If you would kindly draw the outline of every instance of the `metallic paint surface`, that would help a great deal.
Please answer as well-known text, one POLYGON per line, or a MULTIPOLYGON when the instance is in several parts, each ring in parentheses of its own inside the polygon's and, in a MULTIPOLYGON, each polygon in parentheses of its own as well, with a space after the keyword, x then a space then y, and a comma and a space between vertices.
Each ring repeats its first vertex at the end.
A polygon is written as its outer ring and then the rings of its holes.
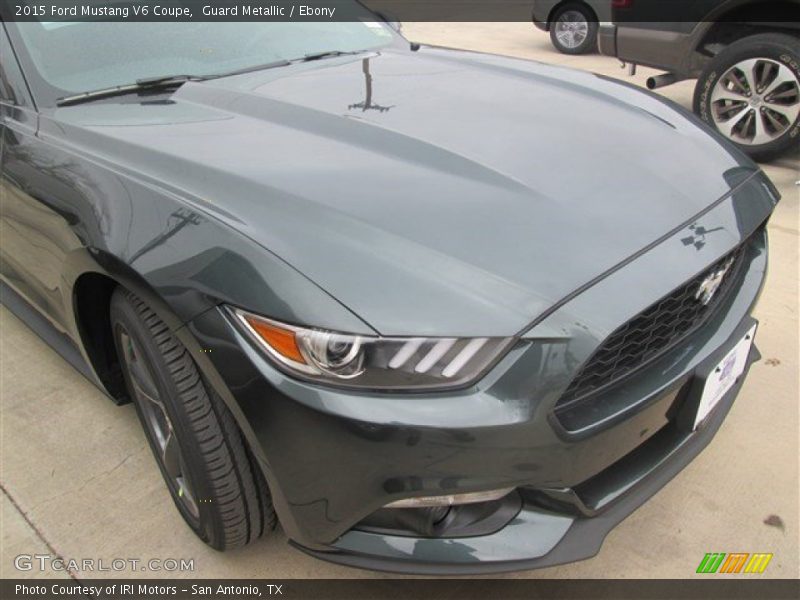
MULTIPOLYGON (((400 47, 361 58, 345 57, 204 83, 189 83, 158 101, 106 102, 54 109, 2 104, 2 277, 73 341, 91 365, 76 315, 74 287, 88 273, 102 273, 137 292, 177 333, 210 383, 229 406, 266 473, 283 527, 292 539, 310 550, 327 550, 362 518, 392 500, 422 495, 522 486, 554 488, 574 486, 604 470, 658 430, 667 420, 659 395, 711 357, 749 316, 766 270, 766 239, 753 249, 739 289, 705 328, 615 390, 630 400, 630 412, 572 438, 552 425, 547 415, 576 370, 612 330, 731 250, 764 223, 777 200, 765 177, 751 161, 666 100, 590 74, 513 59, 432 48, 415 53, 400 47), (285 377, 240 333, 219 307, 223 302, 287 322, 362 334, 473 336, 520 336, 516 346, 483 379, 466 389, 422 396, 341 392, 285 377), (388 111, 355 106, 365 97, 365 70, 371 72, 374 100, 388 111)), ((567 524, 561 516, 546 525, 555 544, 567 524)), ((493 540, 482 540, 469 556, 487 558, 493 540)), ((516 554, 537 554, 547 543, 531 541, 516 554)), ((445 546, 423 541, 419 549, 438 555, 445 546)))

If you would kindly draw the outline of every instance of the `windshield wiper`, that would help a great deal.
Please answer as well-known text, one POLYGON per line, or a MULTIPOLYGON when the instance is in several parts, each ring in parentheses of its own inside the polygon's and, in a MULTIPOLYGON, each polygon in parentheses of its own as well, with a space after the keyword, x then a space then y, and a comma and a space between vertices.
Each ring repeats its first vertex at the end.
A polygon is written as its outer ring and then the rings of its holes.
POLYGON ((206 79, 213 79, 233 76, 257 71, 286 66, 290 65, 292 63, 284 58, 276 61, 244 68, 207 77, 206 79))
POLYGON ((189 75, 172 75, 138 79, 133 83, 85 92, 60 98, 56 101, 56 106, 68 106, 110 97, 124 95, 144 91, 169 89, 178 87, 189 81, 202 81, 209 78, 189 75))
POLYGON ((268 63, 244 68, 229 72, 206 76, 180 75, 161 76, 137 79, 134 83, 90 91, 60 98, 56 102, 56 106, 66 106, 89 102, 99 99, 129 94, 144 91, 168 89, 180 86, 189 81, 203 81, 232 76, 279 67, 288 66, 295 62, 306 62, 331 57, 361 54, 365 50, 349 51, 334 50, 307 54, 300 58, 291 60, 283 59, 268 63))
POLYGON ((217 74, 206 77, 205 79, 211 79, 224 78, 264 70, 281 67, 288 66, 298 62, 304 62, 328 57, 346 55, 358 54, 364 51, 328 51, 304 55, 303 57, 295 59, 281 59, 271 62, 217 74))
POLYGON ((332 50, 306 54, 301 58, 296 60, 300 62, 306 62, 325 58, 360 54, 366 51, 364 50, 349 51, 332 50))

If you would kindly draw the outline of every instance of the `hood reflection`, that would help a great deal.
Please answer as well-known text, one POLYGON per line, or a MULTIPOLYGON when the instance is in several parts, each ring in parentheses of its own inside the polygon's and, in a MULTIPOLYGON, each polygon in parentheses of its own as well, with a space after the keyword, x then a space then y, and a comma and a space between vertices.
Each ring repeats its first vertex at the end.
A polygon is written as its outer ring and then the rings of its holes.
POLYGON ((361 102, 349 105, 347 110, 361 109, 362 113, 368 110, 376 110, 380 112, 388 112, 395 105, 387 106, 383 106, 378 104, 374 104, 372 100, 373 90, 373 78, 370 71, 370 58, 365 58, 362 62, 362 69, 365 80, 365 99, 361 102))

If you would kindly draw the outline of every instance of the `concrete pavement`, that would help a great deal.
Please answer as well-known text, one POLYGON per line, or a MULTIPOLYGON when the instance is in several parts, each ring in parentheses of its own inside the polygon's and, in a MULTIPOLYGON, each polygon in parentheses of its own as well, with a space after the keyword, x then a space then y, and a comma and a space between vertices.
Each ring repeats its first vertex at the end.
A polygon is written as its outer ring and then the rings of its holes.
MULTIPOLYGON (((80 579, 101 576, 134 577, 184 576, 210 578, 383 577, 387 575, 335 566, 312 559, 288 546, 282 532, 242 550, 221 554, 207 548, 185 527, 170 501, 131 405, 117 408, 5 309, 0 307, 0 478, 3 496, 0 529, 0 578, 68 574, 51 570, 16 571, 13 558, 21 554, 57 554, 64 558, 120 559, 193 559, 193 572, 145 571, 128 567, 118 572, 79 572, 80 579)), ((705 552, 771 552, 775 554, 763 577, 800 577, 799 534, 798 431, 798 232, 800 161, 797 154, 764 167, 784 196, 770 224, 771 266, 767 284, 756 314, 761 323, 756 340, 764 359, 754 366, 740 396, 712 445, 670 484, 611 533, 597 558, 572 565, 512 574, 506 577, 692 577, 705 552)), ((428 23, 406 25, 405 34, 413 40, 511 55, 574 67, 628 80, 616 60, 599 56, 575 57, 560 55, 550 45, 548 36, 525 23, 428 23)), ((664 95, 690 107, 693 81, 662 89, 664 95)), ((651 70, 642 69, 633 81, 641 86, 651 70)))

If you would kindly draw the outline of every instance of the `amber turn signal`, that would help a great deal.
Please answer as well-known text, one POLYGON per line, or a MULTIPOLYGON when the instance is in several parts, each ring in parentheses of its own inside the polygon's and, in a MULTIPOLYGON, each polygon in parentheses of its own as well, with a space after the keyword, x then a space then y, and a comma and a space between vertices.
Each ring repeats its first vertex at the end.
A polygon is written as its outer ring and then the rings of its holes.
POLYGON ((245 317, 248 323, 252 328, 269 346, 283 357, 298 363, 306 364, 306 361, 298 347, 294 332, 286 329, 283 329, 255 318, 249 317, 245 317))

